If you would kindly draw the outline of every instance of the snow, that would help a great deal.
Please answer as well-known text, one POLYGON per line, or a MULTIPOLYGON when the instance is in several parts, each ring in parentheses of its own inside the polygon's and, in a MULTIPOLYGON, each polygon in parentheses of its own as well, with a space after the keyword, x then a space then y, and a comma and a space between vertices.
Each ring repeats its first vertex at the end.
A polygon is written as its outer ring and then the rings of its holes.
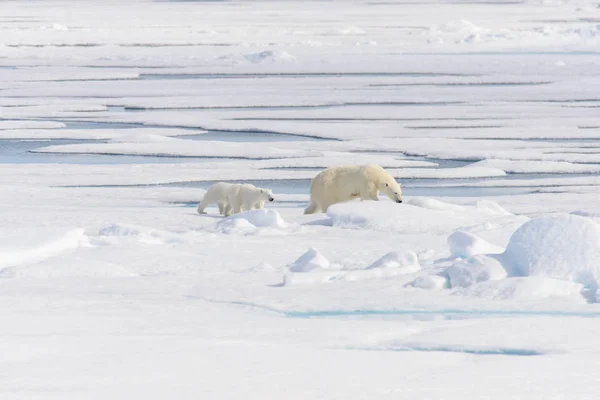
POLYGON ((348 281, 353 282, 377 279, 386 279, 413 274, 422 268, 419 264, 417 255, 413 252, 391 252, 386 254, 371 264, 363 268, 354 268, 350 265, 345 265, 342 263, 332 263, 327 259, 315 248, 311 248, 293 263, 287 266, 289 271, 283 275, 283 285, 312 284, 336 281, 348 281))
POLYGON ((217 231, 228 234, 234 233, 247 234, 266 234, 270 232, 274 233, 281 232, 283 233, 285 229, 290 227, 276 210, 257 209, 238 213, 225 218, 218 222, 216 227, 217 231))
POLYGON ((2 322, 0 399, 231 399, 384 399, 401 397, 463 399, 593 399, 600 390, 597 373, 600 296, 597 292, 600 209, 599 33, 600 9, 592 0, 469 1, 365 1, 343 2, 233 1, 22 2, 3 1, 0 34, 0 313, 2 322), (402 184, 404 203, 357 200, 332 206, 326 213, 302 215, 309 199, 310 180, 322 169, 334 165, 379 163, 402 184), (222 218, 213 208, 204 216, 194 210, 208 187, 218 181, 247 182, 274 190, 278 198, 263 208, 222 218))
POLYGON ((453 232, 448 238, 448 243, 452 257, 468 258, 474 255, 494 253, 498 254, 503 252, 505 250, 498 246, 492 244, 468 232, 460 231, 453 232))
MULTIPOLYGON (((14 249, 10 247, 0 248, 0 273, 11 267, 38 262, 61 255, 62 253, 77 249, 78 247, 83 246, 87 243, 87 239, 82 229, 76 229, 64 233, 57 237, 53 238, 49 238, 42 236, 43 242, 31 247, 20 249, 14 249)), ((28 237, 28 243, 35 242, 31 237, 28 237)), ((45 232, 46 236, 49 233, 45 232)))
POLYGON ((597 288, 600 275, 600 266, 598 262, 600 255, 600 225, 589 218, 575 215, 550 215, 535 219, 525 224, 514 233, 502 257, 504 262, 510 269, 510 274, 514 276, 542 276, 573 281, 590 287, 597 288))
POLYGON ((311 248, 301 256, 295 261, 288 266, 289 270, 292 272, 307 272, 320 269, 327 269, 330 267, 330 263, 316 248, 311 248))
POLYGON ((366 269, 388 268, 401 268, 407 271, 413 272, 420 269, 417 256, 414 252, 390 252, 379 259, 369 266, 366 269))
POLYGON ((486 255, 477 255, 469 257, 465 260, 461 260, 444 271, 448 275, 451 287, 467 287, 475 284, 479 282, 491 281, 503 279, 507 277, 507 273, 502 264, 494 258, 486 255))
POLYGON ((523 278, 516 277, 500 280, 492 280, 468 287, 462 290, 463 294, 470 296, 480 297, 493 300, 514 301, 524 302, 529 301, 549 301, 553 300, 566 301, 573 303, 586 303, 585 299, 582 295, 583 285, 573 282, 564 280, 541 277, 537 277, 523 278))
MULTIPOLYGON (((527 299, 566 298, 582 301, 596 302, 598 283, 598 251, 600 247, 600 225, 591 219, 583 216, 568 214, 554 214, 532 219, 525 223, 512 234, 505 250, 489 243, 467 232, 457 231, 448 236, 448 242, 452 256, 462 258, 444 270, 443 274, 448 276, 451 288, 467 288, 456 293, 494 299, 527 299)), ((424 287, 429 288, 430 284, 425 282, 424 287)), ((419 282, 414 286, 420 287, 419 282)))
POLYGON ((411 284, 415 287, 431 290, 434 289, 443 289, 449 287, 448 279, 446 277, 439 275, 429 275, 425 276, 422 276, 415 279, 411 284))
MULTIPOLYGON (((328 208, 327 215, 331 220, 331 224, 335 227, 347 229, 368 229, 383 232, 400 234, 413 233, 426 233, 435 234, 454 230, 463 227, 496 220, 501 221, 510 217, 505 214, 478 204, 471 206, 462 206, 458 211, 454 204, 446 203, 446 209, 434 209, 411 204, 398 204, 383 200, 379 202, 369 201, 362 202, 358 200, 345 203, 336 204, 328 208)), ((445 204, 438 200, 435 204, 445 204)))

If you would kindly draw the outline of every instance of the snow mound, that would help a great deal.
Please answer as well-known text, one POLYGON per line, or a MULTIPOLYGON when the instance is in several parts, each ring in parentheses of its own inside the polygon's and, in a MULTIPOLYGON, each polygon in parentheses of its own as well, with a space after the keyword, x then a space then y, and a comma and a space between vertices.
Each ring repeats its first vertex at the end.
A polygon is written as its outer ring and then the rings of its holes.
POLYGON ((521 226, 512 236, 505 252, 502 256, 502 260, 511 276, 541 276, 572 281, 595 289, 600 275, 600 225, 588 218, 575 215, 563 214, 535 218, 521 226))
POLYGON ((343 273, 335 268, 338 266, 331 264, 316 248, 311 248, 295 261, 287 266, 288 271, 283 275, 283 285, 286 286, 300 284, 309 284, 322 283, 331 281, 343 273))
POLYGON ((301 256, 294 262, 287 266, 291 272, 309 272, 315 270, 329 269, 330 263, 316 248, 311 248, 301 256))
POLYGON ((388 253, 371 264, 362 270, 356 270, 346 271, 335 278, 336 280, 355 281, 359 281, 373 279, 390 278, 412 274, 421 270, 416 253, 410 251, 406 252, 392 252, 388 253))
POLYGON ((284 285, 298 284, 311 284, 335 281, 357 281, 408 276, 422 269, 419 264, 417 255, 413 252, 391 252, 385 255, 370 265, 363 269, 353 270, 343 269, 345 265, 331 263, 319 252, 315 248, 311 248, 293 263, 287 266, 289 272, 284 275, 283 282, 284 285))
POLYGON ((278 230, 284 229, 289 226, 277 211, 264 209, 263 209, 242 212, 225 218, 217 224, 217 231, 228 234, 235 233, 247 234, 256 232, 260 229, 270 228, 278 230))
POLYGON ((467 258, 479 254, 498 254, 503 253, 504 249, 467 232, 461 231, 460 230, 454 232, 448 237, 447 242, 449 246, 452 257, 467 258))
POLYGON ((382 257, 366 268, 367 269, 390 268, 400 268, 404 269, 406 273, 419 271, 421 267, 419 264, 417 255, 413 252, 390 252, 382 257))
POLYGON ((517 277, 500 280, 483 282, 467 288, 461 288, 455 293, 493 300, 508 300, 521 301, 544 300, 566 300, 584 304, 586 300, 580 295, 584 285, 568 281, 542 277, 517 277))
POLYGON ((83 229, 75 229, 65 233, 61 236, 53 239, 47 240, 35 247, 20 249, 0 249, 0 269, 10 267, 20 266, 20 265, 38 262, 55 257, 78 248, 89 244, 89 240, 85 234, 83 229))
POLYGON ((492 257, 484 255, 476 255, 465 260, 462 260, 454 264, 445 271, 449 278, 451 287, 467 287, 479 282, 494 280, 500 280, 507 277, 507 273, 500 261, 492 257))
POLYGON ((228 217, 228 218, 233 219, 238 219, 243 218, 256 227, 266 227, 283 228, 287 227, 287 223, 283 219, 277 211, 264 209, 257 210, 253 210, 247 211, 228 217))
POLYGON ((437 289, 443 289, 449 287, 449 283, 447 278, 443 276, 439 275, 430 275, 418 277, 410 284, 414 287, 430 290, 437 289))
POLYGON ((412 233, 446 234, 457 229, 478 224, 490 222, 492 220, 510 216, 488 205, 479 203, 474 206, 458 206, 434 201, 422 200, 421 205, 425 204, 433 208, 427 208, 404 203, 399 204, 388 201, 358 201, 336 204, 328 208, 327 214, 331 219, 331 225, 335 227, 353 229, 368 229, 386 232, 395 232, 405 234, 412 233))
POLYGON ((514 215, 502 207, 497 203, 493 201, 489 200, 479 200, 475 203, 475 207, 479 212, 486 213, 492 215, 503 215, 507 216, 514 215))
POLYGON ((297 61, 296 57, 284 51, 274 51, 268 50, 257 53, 247 54, 243 57, 248 61, 256 64, 265 63, 288 63, 297 61))

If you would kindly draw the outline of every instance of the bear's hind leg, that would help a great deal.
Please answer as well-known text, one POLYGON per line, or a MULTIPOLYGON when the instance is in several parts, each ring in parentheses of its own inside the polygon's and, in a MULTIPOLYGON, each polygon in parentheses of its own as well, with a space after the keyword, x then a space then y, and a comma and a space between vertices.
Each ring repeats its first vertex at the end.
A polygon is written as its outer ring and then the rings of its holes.
POLYGON ((197 210, 198 214, 207 214, 205 210, 204 212, 205 209, 210 203, 206 195, 204 197, 200 203, 198 205, 197 210))
POLYGON ((230 205, 230 208, 232 208, 232 212, 235 214, 240 213, 242 210, 242 205, 240 201, 236 198, 234 198, 230 205))

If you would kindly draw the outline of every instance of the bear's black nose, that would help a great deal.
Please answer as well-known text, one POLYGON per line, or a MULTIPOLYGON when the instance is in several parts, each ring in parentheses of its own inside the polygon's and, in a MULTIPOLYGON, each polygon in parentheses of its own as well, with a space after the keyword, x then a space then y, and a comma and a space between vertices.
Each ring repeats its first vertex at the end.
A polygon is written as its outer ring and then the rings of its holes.
POLYGON ((274 198, 270 197, 269 200, 270 202, 274 201, 274 198))
POLYGON ((402 200, 397 200, 397 203, 402 203, 402 200))

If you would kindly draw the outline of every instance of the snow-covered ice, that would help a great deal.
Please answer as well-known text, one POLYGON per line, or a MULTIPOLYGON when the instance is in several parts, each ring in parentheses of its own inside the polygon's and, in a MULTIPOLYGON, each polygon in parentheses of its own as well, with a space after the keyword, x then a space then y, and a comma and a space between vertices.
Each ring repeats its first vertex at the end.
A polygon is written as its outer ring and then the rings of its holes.
POLYGON ((600 241, 600 95, 600 9, 596 0, 453 1, 366 1, 341 2, 132 0, 125 2, 48 0, 36 2, 2 1, 0 21, 0 220, 0 399, 395 399, 595 399, 598 394, 600 241), (357 200, 332 206, 325 214, 304 215, 311 178, 330 165, 379 163, 402 184, 404 203, 357 200), (213 207, 206 216, 194 212, 207 187, 217 181, 252 183, 276 191, 277 199, 263 208, 222 218, 213 207))
POLYGON ((589 218, 575 215, 553 215, 538 218, 526 223, 513 234, 506 250, 502 257, 505 263, 510 266, 510 273, 514 276, 533 276, 540 275, 554 278, 572 280, 597 289, 600 276, 600 225, 589 218))

